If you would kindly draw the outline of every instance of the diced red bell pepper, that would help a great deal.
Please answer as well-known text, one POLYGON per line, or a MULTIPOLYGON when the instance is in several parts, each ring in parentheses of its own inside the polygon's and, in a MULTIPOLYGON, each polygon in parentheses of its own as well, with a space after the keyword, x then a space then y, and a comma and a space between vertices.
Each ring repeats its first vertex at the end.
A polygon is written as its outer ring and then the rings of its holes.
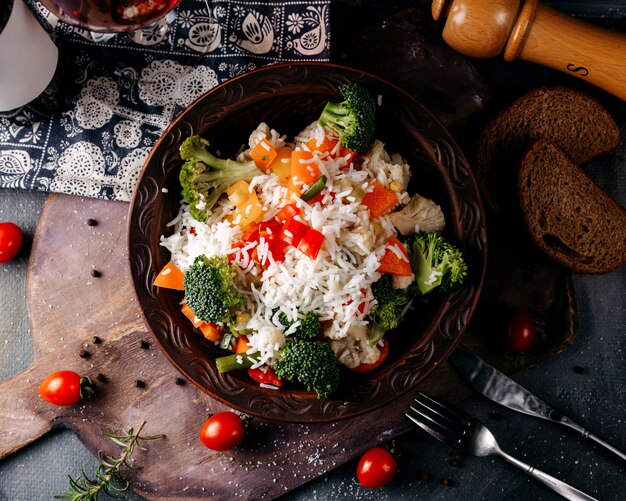
MULTIPOLYGON (((361 301, 360 301, 357 308, 358 310, 361 314, 365 314, 369 309, 369 303, 365 298, 361 301)), ((366 293, 365 289, 361 289, 361 293, 363 297, 365 297, 366 293)), ((347 305, 349 305, 353 303, 352 299, 348 301, 347 305)))
MULTIPOLYGON (((338 138, 330 137, 326 134, 321 144, 317 144, 317 138, 311 138, 307 143, 307 147, 313 152, 319 153, 321 158, 324 158, 331 154, 335 148, 338 142, 338 138)), ((342 147, 338 148, 338 152, 341 152, 341 148, 342 147)))
POLYGON ((357 157, 358 153, 353 151, 348 148, 344 146, 341 149, 338 156, 343 158, 347 161, 346 166, 347 168, 354 160, 357 157))
POLYGON ((242 241, 245 242, 253 241, 257 239, 258 238, 260 223, 255 223, 257 224, 253 224, 243 233, 242 237, 242 241))
POLYGON ((282 229, 282 224, 273 220, 269 220, 271 221, 266 221, 261 223, 259 229, 259 237, 274 238, 278 238, 282 229))
POLYGON ((260 237, 265 236, 265 237, 278 236, 283 226, 277 221, 270 220, 265 222, 255 224, 249 227, 243 234, 242 239, 245 242, 257 241, 260 237))
POLYGON ((283 383, 278 377, 272 368, 267 366, 260 368, 248 369, 248 373, 251 378, 255 381, 261 384, 270 384, 277 387, 281 387, 283 383))
POLYGON ((325 238, 324 234, 310 227, 307 232, 302 237, 297 246, 298 250, 299 250, 308 257, 312 259, 316 259, 319 252, 323 244, 325 238))
POLYGON ((399 276, 408 276, 412 275, 412 271, 407 252, 403 244, 394 236, 389 239, 387 243, 387 247, 385 253, 381 259, 379 267, 377 271, 381 273, 386 273, 399 276), (399 258, 395 252, 390 249, 392 246, 399 250, 399 252, 403 255, 403 259, 399 258))
MULTIPOLYGON (((280 262, 284 260, 284 248, 286 244, 277 237, 271 238, 264 236, 264 240, 268 247, 268 253, 271 253, 273 260, 280 262)), ((258 247, 255 247, 250 258, 254 260, 259 260, 257 251, 258 247)), ((262 266, 266 266, 269 264, 267 257, 263 261, 259 261, 262 266)))
POLYGON ((373 190, 365 194, 361 202, 364 205, 369 209, 371 217, 375 218, 382 215, 398 203, 397 195, 384 187, 380 182, 376 181, 373 184, 373 190))
MULTIPOLYGON (((246 244, 243 240, 238 242, 237 242, 232 245, 231 250, 239 249, 243 248, 246 244)), ((228 259, 229 265, 232 265, 235 260, 236 260, 237 256, 237 252, 233 252, 228 254, 228 259)))
POLYGON ((292 218, 296 215, 300 214, 300 210, 296 204, 286 204, 276 216, 276 218, 279 222, 284 223, 292 218))
POLYGON ((291 245, 297 247, 300 242, 302 238, 307 232, 310 228, 309 226, 293 218, 285 223, 281 231, 280 235, 280 239, 286 243, 291 245))

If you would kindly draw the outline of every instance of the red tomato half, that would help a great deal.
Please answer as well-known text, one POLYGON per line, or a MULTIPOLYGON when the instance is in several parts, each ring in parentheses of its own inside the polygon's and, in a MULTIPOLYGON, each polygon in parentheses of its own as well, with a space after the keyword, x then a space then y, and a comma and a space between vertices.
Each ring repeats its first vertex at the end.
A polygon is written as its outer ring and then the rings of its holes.
POLYGON ((535 336, 535 321, 533 315, 528 311, 524 309, 516 308, 511 313, 508 319, 505 330, 505 343, 508 348, 512 350, 526 350, 531 346, 535 336))
POLYGON ((13 223, 9 222, 2 222, 0 225, 0 262, 7 262, 16 257, 23 243, 23 236, 21 228, 13 223))
POLYGON ((243 441, 244 435, 244 427, 241 419, 239 415, 230 411, 224 411, 213 415, 206 420, 202 427, 200 434, 200 441, 208 448, 217 451, 224 451, 232 449, 239 445, 243 441))
POLYGON ((59 371, 52 374, 40 384, 39 392, 40 396, 45 400, 53 404, 61 406, 66 406, 73 405, 81 401, 81 376, 75 372, 71 371, 59 371))
POLYGON ((382 447, 378 447, 368 450, 361 458, 357 467, 357 477, 361 486, 369 488, 376 488, 381 487, 389 483, 395 475, 397 470, 397 461, 391 453, 382 447))

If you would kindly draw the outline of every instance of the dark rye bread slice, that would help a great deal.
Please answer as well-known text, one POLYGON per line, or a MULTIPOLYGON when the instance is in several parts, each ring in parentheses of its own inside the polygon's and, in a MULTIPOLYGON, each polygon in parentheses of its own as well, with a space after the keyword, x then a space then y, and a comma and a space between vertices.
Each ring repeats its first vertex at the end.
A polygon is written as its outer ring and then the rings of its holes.
POLYGON ((555 143, 568 154, 574 163, 580 165, 615 148, 619 140, 619 129, 612 117, 597 100, 584 93, 561 86, 538 88, 516 100, 510 107, 503 111, 490 122, 480 136, 476 161, 476 177, 486 204, 496 211, 510 208, 510 202, 514 198, 517 169, 524 154, 532 144, 541 139, 555 143))
POLYGON ((518 189, 521 208, 526 225, 535 244, 549 256, 576 273, 597 274, 612 272, 626 262, 626 211, 606 193, 578 166, 573 163, 567 155, 554 144, 540 140, 528 152, 519 169, 518 189))

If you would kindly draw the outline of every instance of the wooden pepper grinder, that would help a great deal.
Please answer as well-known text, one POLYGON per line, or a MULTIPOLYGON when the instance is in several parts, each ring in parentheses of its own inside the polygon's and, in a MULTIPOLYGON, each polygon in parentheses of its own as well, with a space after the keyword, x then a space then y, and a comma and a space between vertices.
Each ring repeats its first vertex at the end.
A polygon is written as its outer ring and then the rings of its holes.
POLYGON ((575 76, 607 91, 626 101, 626 35, 605 29, 583 22, 544 5, 537 0, 434 0, 432 4, 432 14, 435 20, 447 17, 443 32, 443 38, 454 49, 467 56, 481 58, 494 57, 502 53, 505 60, 510 62, 519 59, 547 66, 575 76))

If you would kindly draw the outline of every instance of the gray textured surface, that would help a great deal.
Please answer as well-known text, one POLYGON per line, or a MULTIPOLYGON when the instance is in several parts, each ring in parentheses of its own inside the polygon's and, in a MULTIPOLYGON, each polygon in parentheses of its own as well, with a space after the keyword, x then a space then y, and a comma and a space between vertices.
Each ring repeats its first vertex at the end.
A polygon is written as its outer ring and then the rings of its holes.
MULTIPOLYGON (((579 314, 579 329, 573 345, 561 354, 515 378, 547 401, 622 450, 626 448, 626 266, 611 274, 597 277, 576 275, 574 281, 579 314), (575 373, 573 367, 584 367, 584 374, 575 373)), ((354 474, 354 461, 284 497, 290 500, 398 499, 469 500, 551 500, 560 498, 502 461, 489 458, 464 458, 459 466, 450 465, 453 452, 416 430, 398 440, 401 454, 399 474, 389 486, 381 490, 369 491, 358 487, 354 474), (424 470, 432 477, 427 482, 419 479, 424 470), (452 486, 446 487, 439 482, 444 478, 452 480, 452 486)), ((474 398, 462 406, 484 420, 491 428, 505 450, 603 500, 626 500, 626 464, 571 432, 542 421, 513 413, 481 398, 474 398)), ((88 472, 95 470, 96 460, 70 431, 60 431, 51 434, 0 463, 0 500, 46 500, 67 488, 67 474, 76 475, 82 467, 88 472)), ((0 264, 0 378, 6 379, 29 365, 33 359, 25 300, 26 273, 29 244, 13 262, 0 264)), ((526 65, 485 62, 476 65, 502 99, 534 85, 550 83, 562 77, 526 65)), ((24 228, 30 243, 46 194, 8 190, 0 192, 0 221, 11 220, 24 228)), ((591 165, 589 172, 617 201, 626 207, 626 170, 623 140, 618 149, 606 158, 591 165)), ((610 16, 626 7, 626 2, 553 2, 552 4, 597 17, 610 16)), ((607 100, 612 112, 620 122, 622 136, 626 138, 626 107, 624 103, 607 100)), ((377 2, 349 2, 344 4, 366 5, 377 2)), ((125 499, 137 499, 129 494, 125 499)))

